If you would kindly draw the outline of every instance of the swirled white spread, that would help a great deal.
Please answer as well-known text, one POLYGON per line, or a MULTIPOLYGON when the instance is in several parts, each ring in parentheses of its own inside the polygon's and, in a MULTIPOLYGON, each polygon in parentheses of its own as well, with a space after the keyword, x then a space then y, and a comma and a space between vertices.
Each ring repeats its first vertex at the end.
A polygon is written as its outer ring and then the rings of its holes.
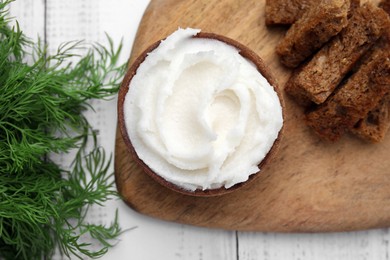
POLYGON ((201 30, 189 29, 178 29, 149 54, 137 70, 135 75, 131 81, 124 105, 125 123, 131 142, 139 158, 155 172, 166 180, 186 190, 209 189, 224 187, 228 188, 238 183, 246 181, 250 175, 259 172, 258 165, 270 150, 283 124, 282 109, 278 96, 272 87, 251 62, 241 56, 236 48, 218 40, 201 38, 191 38, 201 30))

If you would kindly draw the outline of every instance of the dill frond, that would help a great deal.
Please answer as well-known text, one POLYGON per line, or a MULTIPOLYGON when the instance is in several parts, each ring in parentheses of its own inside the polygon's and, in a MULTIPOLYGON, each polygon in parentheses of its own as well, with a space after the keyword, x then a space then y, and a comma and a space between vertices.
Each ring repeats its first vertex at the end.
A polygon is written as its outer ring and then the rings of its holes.
POLYGON ((94 142, 92 151, 87 153, 86 144, 89 139, 96 139, 96 132, 82 113, 88 109, 93 109, 88 101, 92 99, 106 99, 116 93, 126 65, 117 65, 122 45, 115 49, 112 39, 107 36, 109 43, 108 48, 99 44, 93 45, 75 64, 70 61, 75 55, 74 50, 89 48, 81 42, 69 42, 60 46, 55 54, 49 55, 46 47, 39 42, 34 44, 24 36, 17 23, 11 28, 6 8, 10 1, 0 1, 0 259, 50 259, 57 247, 65 256, 89 257, 96 258, 102 256, 111 245, 110 241, 120 234, 117 215, 110 226, 87 223, 85 217, 91 204, 103 205, 107 200, 117 196, 109 170, 111 157, 107 158, 103 149, 94 142), (77 150, 71 170, 63 169, 48 158, 51 153, 67 153, 73 149, 77 150), (102 245, 99 250, 93 251, 88 243, 82 241, 86 234, 102 245), (27 55, 34 60, 30 63, 25 62, 27 55), (33 53, 28 54, 25 49, 34 49, 33 53))

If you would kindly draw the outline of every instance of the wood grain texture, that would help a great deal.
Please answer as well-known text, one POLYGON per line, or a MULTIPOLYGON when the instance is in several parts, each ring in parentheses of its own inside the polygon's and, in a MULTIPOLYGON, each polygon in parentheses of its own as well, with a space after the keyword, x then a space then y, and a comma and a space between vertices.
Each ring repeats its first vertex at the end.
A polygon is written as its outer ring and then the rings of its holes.
MULTIPOLYGON (((240 230, 298 232, 343 231, 390 226, 390 177, 390 163, 389 159, 390 135, 381 144, 371 145, 349 136, 334 144, 320 141, 303 123, 303 114, 301 109, 287 97, 285 97, 285 135, 282 140, 278 158, 252 183, 241 190, 220 197, 206 198, 198 198, 179 194, 166 189, 149 178, 132 159, 122 141, 121 135, 117 132, 115 160, 115 171, 118 190, 127 204, 141 213, 161 219, 201 226, 240 230)), ((180 1, 176 0, 153 0, 147 10, 139 28, 130 63, 145 49, 154 42, 167 36, 179 27, 193 27, 200 28, 204 31, 225 35, 246 45, 260 55, 273 72, 280 85, 284 85, 291 72, 281 66, 274 51, 276 44, 285 32, 284 28, 266 28, 264 24, 264 1, 246 0, 201 1, 197 0, 180 1)))
MULTIPOLYGON (((25 0, 23 1, 14 1, 10 3, 9 8, 10 15, 17 18, 20 28, 26 36, 30 38, 31 40, 38 41, 39 38, 44 41, 45 39, 45 7, 43 1, 29 0, 25 0)), ((28 52, 32 52, 32 49, 27 49, 28 52)), ((33 59, 27 60, 29 63, 33 59)))
POLYGON ((335 233, 302 233, 297 234, 293 233, 284 234, 278 233, 240 232, 238 248, 239 260, 272 260, 277 259, 300 260, 306 259, 315 260, 333 259, 338 260, 389 260, 389 229, 377 229, 375 230, 335 233))

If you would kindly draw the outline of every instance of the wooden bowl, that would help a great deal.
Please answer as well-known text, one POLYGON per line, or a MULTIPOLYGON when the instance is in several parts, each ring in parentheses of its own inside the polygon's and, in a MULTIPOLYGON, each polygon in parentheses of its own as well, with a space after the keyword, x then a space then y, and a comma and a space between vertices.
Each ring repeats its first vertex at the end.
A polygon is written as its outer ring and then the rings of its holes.
MULTIPOLYGON (((120 129, 124 143, 133 158, 148 176, 162 185, 172 190, 186 195, 199 196, 219 196, 237 190, 253 181, 259 174, 257 173, 250 175, 247 181, 236 184, 228 189, 224 187, 214 189, 198 190, 192 191, 186 190, 166 180, 152 170, 138 157, 129 137, 128 134, 125 123, 124 114, 124 105, 125 97, 129 89, 130 83, 140 65, 151 51, 158 47, 161 41, 158 41, 146 49, 133 63, 128 70, 122 82, 118 96, 118 125, 120 129)), ((279 98, 282 108, 282 112, 284 109, 284 103, 280 88, 278 86, 277 82, 263 61, 258 55, 248 48, 240 43, 224 36, 205 32, 200 32, 193 38, 204 38, 218 40, 230 45, 238 49, 240 55, 254 63, 261 74, 267 79, 271 86, 273 86, 279 98)), ((283 127, 282 127, 273 145, 263 160, 259 163, 259 168, 263 169, 268 164, 272 161, 278 149, 283 132, 283 127)))

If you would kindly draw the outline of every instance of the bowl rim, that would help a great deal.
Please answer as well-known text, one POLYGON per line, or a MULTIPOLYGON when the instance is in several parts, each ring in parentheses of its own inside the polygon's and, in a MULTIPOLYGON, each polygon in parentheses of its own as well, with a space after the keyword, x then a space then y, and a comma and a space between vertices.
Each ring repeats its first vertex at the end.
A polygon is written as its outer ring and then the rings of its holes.
POLYGON ((118 124, 120 129, 121 135, 126 147, 132 158, 142 169, 144 173, 151 177, 155 181, 167 188, 185 195, 189 195, 199 197, 205 197, 218 196, 233 192, 250 183, 259 176, 262 170, 275 156, 279 149, 281 140, 284 130, 284 111, 285 107, 282 92, 275 78, 259 55, 244 45, 235 40, 219 34, 202 31, 191 37, 196 38, 201 38, 217 40, 221 41, 238 49, 240 55, 249 60, 255 65, 257 69, 266 79, 274 89, 278 96, 282 109, 283 124, 271 148, 263 159, 258 165, 261 170, 249 176, 248 180, 244 182, 238 183, 228 188, 222 187, 215 189, 205 189, 207 190, 198 189, 194 191, 187 190, 168 181, 155 172, 145 163, 139 158, 132 144, 127 131, 124 115, 124 102, 132 79, 136 74, 138 68, 148 55, 152 51, 157 48, 164 39, 158 41, 152 44, 140 54, 128 69, 120 86, 118 94, 117 108, 118 124))

